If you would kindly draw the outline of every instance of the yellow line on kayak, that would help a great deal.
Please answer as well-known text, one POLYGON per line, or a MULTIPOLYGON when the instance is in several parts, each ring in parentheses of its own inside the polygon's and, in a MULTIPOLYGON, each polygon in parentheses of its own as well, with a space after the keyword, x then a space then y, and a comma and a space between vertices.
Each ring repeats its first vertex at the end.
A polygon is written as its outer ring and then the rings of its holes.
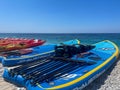
MULTIPOLYGON (((53 90, 62 88, 70 86, 77 83, 78 82, 79 82, 84 79, 91 75, 92 74, 100 69, 104 66, 114 58, 114 56, 118 57, 119 55, 119 50, 117 46, 112 42, 108 40, 104 40, 108 42, 109 42, 114 45, 115 49, 116 47, 116 52, 109 58, 103 63, 98 66, 94 69, 90 71, 84 75, 70 82, 60 85, 49 88, 42 88, 48 90, 53 90)), ((42 86, 41 85, 41 87, 42 87, 42 86)))

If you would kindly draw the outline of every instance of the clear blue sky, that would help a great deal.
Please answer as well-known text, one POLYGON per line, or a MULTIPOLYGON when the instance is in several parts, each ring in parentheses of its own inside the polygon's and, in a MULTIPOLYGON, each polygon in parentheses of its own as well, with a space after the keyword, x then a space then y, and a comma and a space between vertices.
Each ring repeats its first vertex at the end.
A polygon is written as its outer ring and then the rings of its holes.
POLYGON ((98 32, 105 33, 115 33, 120 32, 120 0, 0 0, 0 32, 12 33, 16 32, 17 33, 88 33, 94 33, 98 32))

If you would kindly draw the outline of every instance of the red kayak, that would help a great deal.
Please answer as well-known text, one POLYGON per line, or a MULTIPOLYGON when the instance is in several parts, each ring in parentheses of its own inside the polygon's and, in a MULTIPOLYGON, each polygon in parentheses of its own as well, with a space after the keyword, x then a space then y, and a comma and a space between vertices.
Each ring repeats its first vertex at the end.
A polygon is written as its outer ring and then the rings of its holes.
POLYGON ((32 39, 20 38, 0 38, 0 52, 7 51, 16 50, 21 49, 28 48, 41 45, 45 43, 45 40, 32 39))

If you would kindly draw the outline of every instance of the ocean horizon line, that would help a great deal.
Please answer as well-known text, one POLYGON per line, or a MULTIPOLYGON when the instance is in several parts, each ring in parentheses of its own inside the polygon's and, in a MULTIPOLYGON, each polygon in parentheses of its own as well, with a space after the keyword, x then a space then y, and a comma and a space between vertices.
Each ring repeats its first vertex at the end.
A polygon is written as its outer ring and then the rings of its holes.
POLYGON ((2 32, 2 33, 0 31, 0 34, 116 34, 120 34, 120 33, 31 33, 33 32, 27 33, 28 32, 16 33, 17 32, 13 33, 14 32, 10 33, 11 32, 6 33, 2 32))

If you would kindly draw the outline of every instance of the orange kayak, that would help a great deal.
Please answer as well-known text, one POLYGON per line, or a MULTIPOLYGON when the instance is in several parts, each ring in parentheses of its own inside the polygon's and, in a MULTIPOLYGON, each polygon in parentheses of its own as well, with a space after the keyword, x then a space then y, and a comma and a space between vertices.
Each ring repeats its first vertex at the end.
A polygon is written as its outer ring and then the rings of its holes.
POLYGON ((41 45, 45 43, 46 41, 45 40, 33 39, 17 38, 0 38, 0 52, 7 51, 16 50, 21 49, 28 48, 41 45))

